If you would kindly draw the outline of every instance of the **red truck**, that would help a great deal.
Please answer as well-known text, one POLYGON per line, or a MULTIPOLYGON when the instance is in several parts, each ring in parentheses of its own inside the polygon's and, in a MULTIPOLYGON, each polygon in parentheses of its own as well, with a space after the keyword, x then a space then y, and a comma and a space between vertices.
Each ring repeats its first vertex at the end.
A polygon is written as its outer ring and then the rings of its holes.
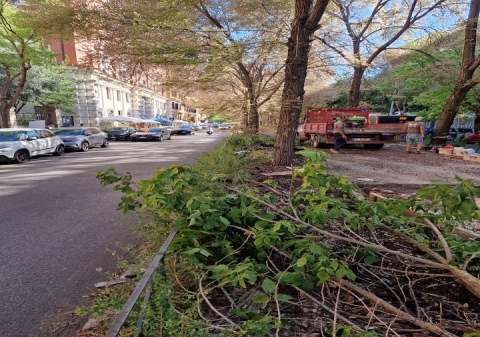
POLYGON ((414 120, 416 116, 411 116, 403 115, 399 116, 371 115, 369 109, 355 108, 333 108, 329 109, 313 109, 306 112, 303 122, 299 126, 297 130, 298 137, 302 140, 308 140, 312 142, 313 147, 317 147, 328 144, 334 144, 333 129, 333 123, 343 115, 348 117, 346 124, 345 132, 347 136, 347 144, 363 144, 365 148, 377 149, 382 148, 385 143, 392 143, 396 141, 396 135, 404 133, 405 122, 414 120))

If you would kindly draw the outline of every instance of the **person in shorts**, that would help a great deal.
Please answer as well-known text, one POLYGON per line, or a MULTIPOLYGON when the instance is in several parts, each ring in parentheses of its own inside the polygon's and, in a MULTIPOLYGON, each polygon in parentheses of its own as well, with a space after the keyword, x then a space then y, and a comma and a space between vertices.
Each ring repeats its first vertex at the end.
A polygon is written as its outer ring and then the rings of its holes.
POLYGON ((425 125, 422 121, 423 117, 417 116, 413 122, 407 122, 405 126, 406 136, 406 152, 409 154, 413 143, 416 143, 416 153, 419 154, 422 146, 425 133, 425 125))
POLYGON ((347 143, 346 141, 347 137, 345 133, 345 122, 348 120, 347 116, 343 115, 340 119, 334 123, 333 130, 333 135, 335 139, 334 148, 329 150, 334 154, 338 154, 339 153, 339 149, 346 145, 347 143))

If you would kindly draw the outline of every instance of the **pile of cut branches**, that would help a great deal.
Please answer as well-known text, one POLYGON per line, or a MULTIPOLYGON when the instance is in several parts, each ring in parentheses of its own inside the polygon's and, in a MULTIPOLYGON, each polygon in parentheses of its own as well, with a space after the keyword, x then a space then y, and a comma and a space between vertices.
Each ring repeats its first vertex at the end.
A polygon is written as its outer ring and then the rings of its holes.
POLYGON ((185 167, 160 168, 152 179, 132 188, 129 179, 110 170, 98 174, 104 184, 113 183, 125 194, 119 207, 125 211, 146 207, 159 216, 176 214, 180 235, 175 241, 173 271, 169 276, 171 287, 168 305, 177 316, 178 322, 191 322, 191 307, 195 307, 196 328, 192 335, 313 336, 477 336, 480 331, 480 281, 478 277, 480 266, 480 242, 454 234, 453 228, 479 217, 480 212, 474 198, 480 197, 480 189, 470 181, 460 181, 454 186, 439 182, 420 191, 417 197, 411 200, 386 199, 375 202, 357 199, 356 187, 343 177, 327 173, 324 153, 315 151, 301 151, 307 162, 302 168, 294 169, 290 177, 273 176, 262 180, 231 179, 212 172, 204 172, 202 190, 196 187, 199 183, 198 174, 185 167), (205 181, 217 181, 224 178, 226 193, 219 195, 205 189, 205 181), (185 298, 192 302, 185 307, 185 298))

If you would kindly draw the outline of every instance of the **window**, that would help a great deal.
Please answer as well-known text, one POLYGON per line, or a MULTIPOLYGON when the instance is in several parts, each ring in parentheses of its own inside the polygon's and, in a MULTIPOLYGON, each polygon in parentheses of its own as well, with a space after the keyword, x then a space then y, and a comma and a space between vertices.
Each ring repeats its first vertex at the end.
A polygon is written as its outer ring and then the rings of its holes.
POLYGON ((121 101, 121 91, 118 90, 117 93, 117 101, 121 101))
POLYGON ((110 88, 106 88, 106 93, 107 99, 111 99, 111 89, 110 88))
POLYGON ((40 138, 44 138, 53 137, 54 135, 54 134, 47 130, 41 130, 39 131, 40 135, 40 138))
POLYGON ((129 94, 125 94, 125 99, 128 104, 130 101, 130 95, 129 94))
POLYGON ((38 133, 36 132, 38 131, 32 130, 27 132, 27 137, 31 139, 38 139, 39 137, 38 133))
POLYGON ((99 132, 99 130, 95 128, 91 128, 88 130, 92 133, 90 134, 98 134, 99 132))

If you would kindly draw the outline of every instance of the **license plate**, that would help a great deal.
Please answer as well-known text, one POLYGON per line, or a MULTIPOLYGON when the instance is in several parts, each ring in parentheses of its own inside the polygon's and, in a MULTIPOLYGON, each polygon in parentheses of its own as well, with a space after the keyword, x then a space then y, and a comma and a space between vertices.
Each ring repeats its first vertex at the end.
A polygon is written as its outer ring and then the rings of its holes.
POLYGON ((352 138, 352 141, 371 141, 371 138, 352 138))

